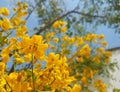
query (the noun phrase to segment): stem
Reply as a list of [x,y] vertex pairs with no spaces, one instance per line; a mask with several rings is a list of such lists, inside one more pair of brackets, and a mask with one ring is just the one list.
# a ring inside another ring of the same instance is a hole
[[35,88],[34,77],[34,64],[33,66],[34,62],[34,55],[32,55],[32,62],[31,60],[32,66],[32,78],[33,90],[35,92]]

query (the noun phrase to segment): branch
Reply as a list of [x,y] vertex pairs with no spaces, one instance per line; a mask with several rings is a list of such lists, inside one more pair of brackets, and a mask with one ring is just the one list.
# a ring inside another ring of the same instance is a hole
[[72,11],[69,11],[66,13],[55,19],[51,22],[46,23],[46,24],[44,27],[40,27],[39,31],[36,33],[34,34],[39,34],[45,30],[51,27],[55,21],[59,20],[69,15],[70,14],[74,13],[77,14],[82,15],[88,17],[101,18],[106,18],[106,16],[93,15],[86,13],[81,12],[74,10],[70,10]]

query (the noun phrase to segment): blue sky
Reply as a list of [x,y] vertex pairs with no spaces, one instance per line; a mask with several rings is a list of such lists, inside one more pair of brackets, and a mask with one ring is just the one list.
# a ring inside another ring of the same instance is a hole
[[[105,39],[108,43],[108,45],[109,43],[108,48],[120,47],[120,35],[114,32],[116,31],[113,29],[111,29],[105,26],[99,26],[98,30],[95,32],[98,34],[104,34],[105,35]],[[38,21],[37,21],[35,13],[33,13],[30,17],[28,21],[27,20],[27,25],[29,29],[30,30],[37,26],[38,26]],[[13,6],[12,3],[14,0],[0,0],[0,7],[6,7],[10,9],[12,9]],[[67,7],[67,10],[73,9],[75,7],[71,5],[76,5],[78,2],[78,0],[66,0],[67,4],[69,4],[69,7]]]

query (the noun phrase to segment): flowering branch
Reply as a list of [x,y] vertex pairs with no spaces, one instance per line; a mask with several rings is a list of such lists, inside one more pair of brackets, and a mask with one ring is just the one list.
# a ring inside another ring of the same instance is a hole
[[39,31],[35,34],[39,34],[45,30],[51,27],[55,21],[59,20],[69,15],[74,13],[77,14],[89,17],[100,18],[106,18],[106,16],[94,15],[92,15],[90,14],[77,11],[75,9],[70,11],[69,11],[66,13],[55,19],[51,22],[45,23],[47,24],[43,27],[40,27]]

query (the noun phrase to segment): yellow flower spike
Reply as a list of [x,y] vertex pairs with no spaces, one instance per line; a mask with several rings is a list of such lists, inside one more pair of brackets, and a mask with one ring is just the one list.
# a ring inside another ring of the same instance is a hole
[[8,16],[9,14],[9,10],[7,8],[3,7],[1,8],[0,9],[0,14],[5,15],[3,16]]
[[10,22],[7,18],[3,18],[3,20],[1,22],[0,27],[5,31],[6,31],[12,28],[12,26]]

